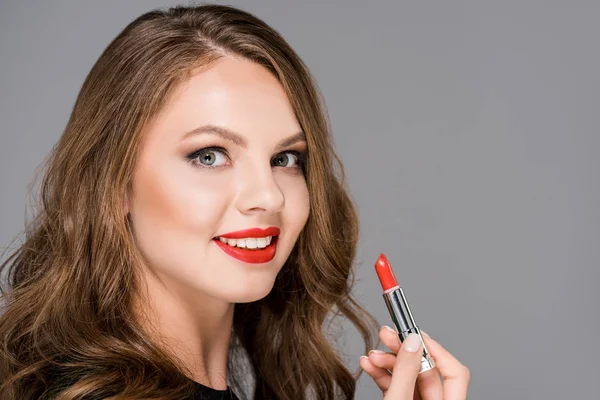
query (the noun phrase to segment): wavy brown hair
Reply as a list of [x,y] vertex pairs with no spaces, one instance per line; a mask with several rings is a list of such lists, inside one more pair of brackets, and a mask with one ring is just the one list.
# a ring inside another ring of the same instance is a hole
[[[26,227],[24,243],[3,262],[0,272],[6,273],[8,287],[3,288],[4,310],[0,318],[0,399],[54,398],[58,399],[111,398],[180,399],[192,391],[188,373],[175,356],[153,341],[134,316],[134,289],[139,285],[137,269],[141,262],[124,205],[136,163],[142,132],[168,101],[172,93],[197,69],[208,68],[221,57],[242,57],[260,64],[277,78],[286,92],[307,139],[308,152],[305,173],[310,199],[310,214],[294,248],[278,276],[271,292],[259,301],[235,306],[232,341],[228,370],[229,380],[240,397],[244,397],[242,385],[250,386],[251,396],[258,399],[303,399],[311,393],[318,399],[353,398],[359,373],[350,372],[328,338],[327,321],[334,316],[350,321],[364,338],[366,351],[371,347],[375,321],[351,296],[353,263],[358,236],[358,218],[345,188],[342,165],[334,152],[327,114],[316,84],[306,66],[279,33],[254,16],[236,7],[205,5],[152,10],[135,19],[107,46],[85,79],[64,132],[45,163],[35,217]],[[232,366],[241,356],[246,358],[247,372]]]

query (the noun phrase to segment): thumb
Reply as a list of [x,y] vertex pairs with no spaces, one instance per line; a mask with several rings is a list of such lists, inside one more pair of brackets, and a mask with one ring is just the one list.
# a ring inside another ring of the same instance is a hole
[[420,370],[423,351],[422,341],[418,334],[410,333],[403,342],[401,347],[396,356],[396,360],[393,368],[392,377],[389,388],[386,394],[386,399],[395,400],[412,400],[416,385],[416,381]]

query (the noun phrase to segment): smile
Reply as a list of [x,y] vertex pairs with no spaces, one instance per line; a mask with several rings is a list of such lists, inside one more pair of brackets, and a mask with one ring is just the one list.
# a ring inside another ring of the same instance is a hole
[[265,229],[255,228],[232,232],[214,237],[213,240],[225,253],[232,257],[244,262],[254,264],[270,262],[275,256],[280,229],[276,227],[270,227]]
[[223,237],[219,237],[219,240],[223,243],[228,244],[229,246],[241,248],[252,249],[263,249],[270,245],[272,241],[273,236],[266,236],[268,237],[250,238],[232,239],[228,239]]

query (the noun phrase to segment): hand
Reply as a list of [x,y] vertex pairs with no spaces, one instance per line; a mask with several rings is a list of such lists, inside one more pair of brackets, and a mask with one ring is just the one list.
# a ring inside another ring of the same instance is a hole
[[[380,340],[393,352],[388,353],[373,349],[368,356],[362,356],[360,360],[360,366],[375,382],[382,391],[385,400],[465,400],[470,377],[470,373],[467,367],[462,364],[438,343],[421,330],[426,347],[437,366],[431,370],[418,374],[423,348],[418,335],[412,333],[402,344],[396,331],[386,326],[381,329],[379,333]],[[417,341],[410,339],[413,335]],[[444,379],[443,384],[441,375]]]

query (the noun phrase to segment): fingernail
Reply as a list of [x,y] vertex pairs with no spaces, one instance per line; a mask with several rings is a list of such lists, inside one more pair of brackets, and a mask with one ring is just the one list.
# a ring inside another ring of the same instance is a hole
[[421,339],[419,335],[414,333],[410,333],[404,341],[402,345],[402,347],[405,351],[410,352],[416,352],[419,350],[421,343]]
[[396,334],[397,334],[397,331],[394,329],[386,325],[384,326],[383,327],[383,328]]
[[368,355],[369,353],[369,355],[373,353],[376,354],[380,354],[384,353],[383,351],[376,349],[372,349],[374,350],[369,351]]
[[426,337],[431,338],[431,336],[424,331],[422,329],[421,332],[420,330],[421,334],[425,335]]
[[368,357],[364,355],[363,355],[359,358],[362,359],[368,359]]

